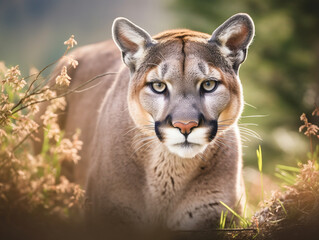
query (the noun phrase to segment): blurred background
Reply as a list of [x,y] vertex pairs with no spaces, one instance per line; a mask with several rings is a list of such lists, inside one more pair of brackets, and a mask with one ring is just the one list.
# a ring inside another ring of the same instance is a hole
[[243,126],[255,131],[261,136],[262,141],[250,136],[249,130],[243,130],[243,135],[249,139],[244,142],[244,164],[247,168],[246,180],[250,178],[254,181],[252,168],[257,168],[256,148],[261,144],[263,151],[263,162],[264,172],[270,176],[274,176],[275,164],[283,164],[295,166],[298,160],[306,161],[306,153],[309,149],[308,139],[297,130],[301,124],[299,116],[304,112],[310,117],[315,104],[319,105],[318,99],[319,77],[319,22],[318,13],[319,5],[317,0],[286,0],[276,1],[242,0],[238,1],[224,0],[167,0],[163,1],[149,0],[0,0],[0,61],[5,61],[7,65],[20,65],[24,75],[28,75],[28,68],[33,67],[41,69],[61,56],[65,50],[63,43],[70,35],[74,34],[79,46],[105,40],[111,38],[111,27],[113,19],[120,16],[126,17],[145,29],[152,35],[167,29],[178,28],[187,28],[210,33],[230,16],[239,12],[246,12],[254,19],[256,27],[256,34],[247,59],[240,69],[240,77],[243,85],[246,104],[241,123],[248,123]]

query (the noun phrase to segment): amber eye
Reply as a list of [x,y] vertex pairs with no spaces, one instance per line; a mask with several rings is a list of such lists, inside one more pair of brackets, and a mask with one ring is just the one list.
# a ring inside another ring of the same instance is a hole
[[204,81],[201,86],[204,91],[207,92],[211,92],[215,90],[217,88],[218,82],[214,80],[206,80],[208,81]]
[[154,92],[155,91],[157,93],[164,93],[166,89],[167,88],[165,83],[159,82],[153,82],[151,85],[151,86]]

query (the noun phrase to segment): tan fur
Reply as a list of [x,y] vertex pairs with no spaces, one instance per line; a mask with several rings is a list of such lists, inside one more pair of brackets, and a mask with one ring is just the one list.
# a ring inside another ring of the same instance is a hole
[[[246,52],[242,48],[247,48],[254,32],[251,20],[247,15],[239,14],[231,18],[215,31],[212,37],[207,34],[183,29],[166,31],[152,38],[143,30],[125,19],[118,19],[113,26],[114,40],[123,53],[123,60],[128,68],[121,62],[120,53],[111,41],[81,48],[72,53],[79,62],[79,66],[72,74],[72,88],[103,72],[119,72],[115,77],[109,76],[99,80],[100,85],[89,90],[67,96],[68,108],[63,121],[67,136],[72,135],[78,127],[82,130],[81,139],[85,143],[81,155],[82,159],[75,169],[74,177],[75,181],[83,184],[87,178],[86,191],[88,211],[86,216],[93,221],[114,221],[114,216],[131,223],[138,224],[162,225],[174,229],[201,229],[215,227],[223,209],[220,200],[241,213],[245,198],[241,171],[242,167],[240,138],[237,123],[243,105],[241,85],[237,73],[237,66],[244,60]],[[178,141],[185,138],[170,122],[200,122],[189,132],[188,139],[196,143],[187,148],[180,146]],[[202,82],[211,78],[219,78],[220,83],[214,92],[199,94]],[[154,93],[149,85],[155,78],[166,84],[169,95]],[[220,125],[212,140],[208,138],[216,126],[211,125],[215,121]],[[228,44],[239,46],[236,50],[230,49],[225,50]],[[200,113],[205,120],[199,119]],[[226,37],[230,39],[228,43]],[[229,52],[229,56],[224,55]]]

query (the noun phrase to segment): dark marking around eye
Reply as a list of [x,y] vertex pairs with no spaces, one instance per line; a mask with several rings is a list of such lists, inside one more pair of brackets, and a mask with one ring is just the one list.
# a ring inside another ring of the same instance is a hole
[[193,218],[193,216],[192,212],[188,212],[189,217],[192,218]]
[[198,65],[199,68],[202,73],[205,74],[206,73],[206,69],[204,64],[201,62],[199,62]]
[[165,63],[161,69],[161,78],[163,79],[165,74],[166,74],[168,69],[168,65],[166,64]]

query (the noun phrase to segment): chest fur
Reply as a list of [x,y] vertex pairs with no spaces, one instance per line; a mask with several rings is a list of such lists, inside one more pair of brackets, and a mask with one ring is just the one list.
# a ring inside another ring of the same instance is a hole
[[145,196],[147,205],[147,211],[149,216],[152,216],[152,221],[160,222],[167,218],[172,209],[178,204],[179,200],[192,180],[198,173],[202,160],[197,158],[193,159],[182,159],[172,154],[168,153],[166,149],[162,149],[156,148],[153,153],[148,168],[146,176]]

